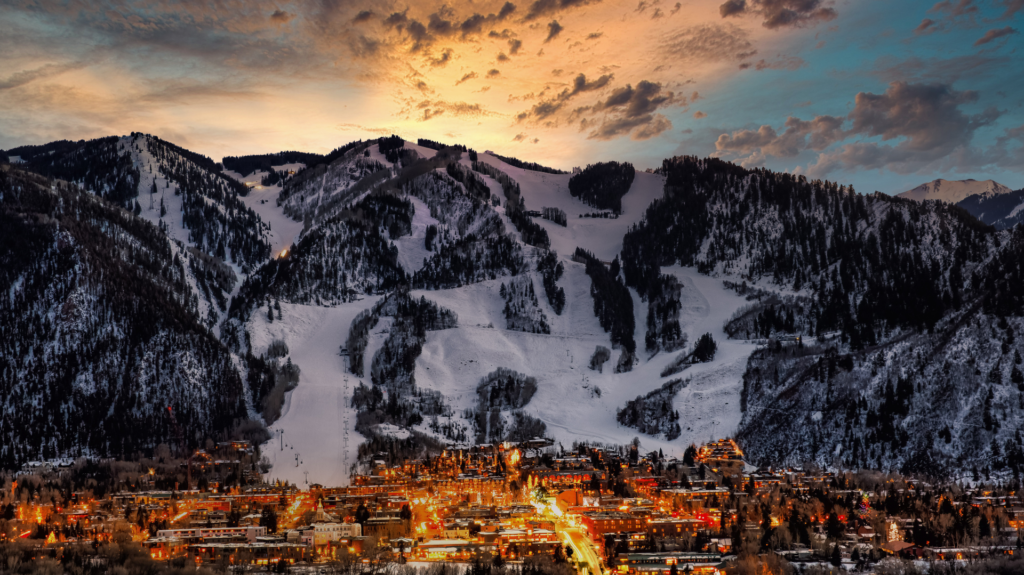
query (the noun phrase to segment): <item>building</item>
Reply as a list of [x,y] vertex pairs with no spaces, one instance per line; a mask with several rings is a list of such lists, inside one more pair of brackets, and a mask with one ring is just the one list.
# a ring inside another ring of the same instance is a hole
[[580,520],[592,538],[603,538],[605,533],[622,533],[646,531],[647,525],[644,519],[627,513],[615,511],[615,512],[600,513],[585,515]]
[[245,527],[226,527],[159,530],[156,537],[168,539],[175,538],[188,544],[205,542],[209,539],[223,540],[225,538],[234,538],[243,539],[253,544],[258,537],[266,537],[268,528],[259,526],[247,526]]
[[362,537],[362,532],[361,525],[357,523],[317,523],[313,525],[313,546],[322,546],[331,543],[335,543],[342,539],[347,539],[355,537]]

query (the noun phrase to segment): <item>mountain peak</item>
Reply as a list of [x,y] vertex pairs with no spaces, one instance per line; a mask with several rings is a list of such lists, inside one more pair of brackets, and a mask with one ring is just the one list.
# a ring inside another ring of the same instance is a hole
[[991,180],[978,181],[973,179],[955,180],[936,179],[930,182],[922,184],[911,190],[898,194],[897,197],[906,198],[918,201],[931,200],[940,200],[950,203],[957,203],[970,196],[978,194],[988,197],[1011,192],[1010,188]]

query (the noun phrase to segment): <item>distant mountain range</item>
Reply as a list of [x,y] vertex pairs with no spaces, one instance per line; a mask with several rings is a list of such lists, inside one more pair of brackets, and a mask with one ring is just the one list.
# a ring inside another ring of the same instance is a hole
[[1007,187],[992,180],[979,181],[971,179],[956,181],[938,179],[919,186],[911,190],[898,194],[898,197],[920,201],[929,200],[939,200],[958,205],[983,222],[999,229],[1008,229],[1024,220],[1024,190],[1014,191]]
[[1020,226],[1022,195],[993,182],[939,180],[899,195],[858,195],[846,186],[689,155],[667,159],[651,174],[614,162],[592,164],[575,175],[460,146],[392,137],[348,143],[326,156],[293,152],[230,159],[230,168],[153,136],[134,134],[79,142],[55,142],[0,154],[0,433],[0,467],[13,467],[31,459],[86,455],[132,457],[164,443],[189,447],[234,434],[265,440],[264,424],[283,434],[280,447],[263,451],[279,479],[343,485],[357,460],[423,455],[454,444],[513,442],[545,434],[568,448],[575,442],[625,444],[637,437],[644,449],[680,455],[688,444],[735,433],[752,463],[805,464],[955,475],[971,468],[1024,471],[1024,338],[1024,226]]

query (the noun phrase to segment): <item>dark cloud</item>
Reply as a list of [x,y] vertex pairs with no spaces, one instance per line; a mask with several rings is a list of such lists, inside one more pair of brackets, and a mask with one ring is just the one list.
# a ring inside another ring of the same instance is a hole
[[1018,30],[1008,26],[1000,29],[992,29],[987,32],[973,44],[976,46],[980,46],[991,42],[999,38],[1018,33]]
[[722,17],[740,16],[746,14],[753,14],[763,18],[762,26],[771,29],[812,25],[832,20],[837,17],[837,11],[822,0],[748,0],[727,0],[718,8]]
[[522,46],[522,41],[518,39],[512,38],[514,39],[509,39],[509,54],[513,55],[517,54]]
[[497,69],[492,69],[487,72],[487,76],[488,78],[492,78],[496,77],[500,75],[500,71]]
[[430,58],[430,63],[431,67],[442,67],[448,64],[451,60],[453,56],[453,49],[447,48],[442,51],[440,55],[435,58]]
[[590,40],[597,39],[603,36],[603,32],[593,32],[595,33],[590,33],[585,39]]
[[625,118],[635,118],[647,115],[653,112],[659,107],[672,101],[675,96],[672,92],[662,93],[662,88],[660,84],[644,80],[638,83],[635,89],[630,85],[614,90],[608,98],[595,106],[595,111],[601,111],[614,109],[621,112]]
[[676,2],[673,8],[670,12],[670,16],[675,14],[682,8],[682,4],[680,2]]
[[544,41],[546,43],[558,36],[564,28],[556,21],[551,21],[548,25],[549,32],[548,35]]
[[497,57],[496,56],[497,61],[502,62],[508,61],[510,58],[504,52],[500,52],[502,53],[499,53]]
[[[579,94],[599,90],[607,86],[613,78],[612,74],[603,75],[592,81],[588,81],[585,75],[581,73],[574,78],[571,88],[566,88],[553,98],[542,100],[533,106],[530,111],[523,112],[517,115],[517,121],[532,120],[536,121],[547,119],[563,109],[568,102]],[[557,70],[555,76],[561,75],[561,70]]]
[[461,78],[461,79],[456,82],[456,86],[457,85],[461,84],[471,79],[475,79],[479,76],[475,72],[471,72],[466,74]]
[[295,18],[295,14],[294,14],[278,9],[273,12],[270,17],[270,21],[276,24],[285,24]]
[[549,15],[568,9],[587,5],[601,1],[599,0],[535,0],[530,6],[525,19],[528,21]]
[[745,0],[728,0],[719,7],[720,14],[723,18],[726,17],[742,14],[746,9],[746,4]]
[[511,139],[513,140],[511,141],[520,142],[524,140],[528,137],[525,133],[519,133]]
[[[813,175],[822,176],[835,169],[890,169],[902,173],[914,171],[949,157],[956,152],[967,148],[977,130],[994,122],[1002,113],[992,108],[978,114],[968,115],[960,107],[978,102],[978,93],[971,91],[957,91],[946,85],[893,82],[883,94],[857,93],[853,110],[845,116],[818,116],[809,122],[793,117],[787,118],[784,132],[779,134],[771,126],[763,125],[756,130],[740,130],[720,136],[716,144],[719,154],[746,154],[743,163],[760,163],[768,156],[791,158],[806,150],[820,152],[817,161],[809,170]],[[869,138],[879,138],[882,143],[863,141]],[[825,151],[838,144],[844,144],[832,151]],[[858,140],[843,145],[850,139]]]
[[371,20],[375,17],[375,13],[370,10],[362,10],[351,20],[355,23],[361,23],[366,22]]
[[644,140],[652,138],[671,128],[671,122],[661,114],[648,115],[631,118],[627,117],[614,117],[606,119],[598,126],[588,134],[588,139],[609,140],[629,134],[633,140]]

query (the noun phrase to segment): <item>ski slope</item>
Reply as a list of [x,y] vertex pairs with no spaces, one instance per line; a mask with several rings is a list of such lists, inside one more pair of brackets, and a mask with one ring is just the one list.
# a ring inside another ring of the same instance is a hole
[[270,323],[264,313],[255,313],[247,324],[254,353],[263,354],[273,339],[281,339],[288,345],[291,360],[301,369],[298,387],[287,393],[280,419],[269,426],[273,439],[261,449],[272,465],[268,478],[288,481],[303,487],[307,482],[328,485],[347,485],[350,465],[355,463],[358,446],[364,438],[355,431],[355,411],[351,406],[352,392],[361,379],[347,373],[347,359],[339,355],[339,348],[345,343],[352,320],[361,311],[371,307],[379,299],[371,296],[359,301],[332,308],[281,303],[282,317]]
[[[578,245],[609,261],[619,253],[626,230],[641,219],[646,208],[663,193],[663,177],[640,172],[623,200],[623,214],[617,219],[578,218],[579,214],[597,211],[570,196],[567,186],[569,176],[538,173],[513,167],[483,153],[479,157],[508,173],[520,183],[528,208],[559,207],[569,215],[569,226],[563,227],[541,219],[535,220],[545,227],[566,271],[558,283],[566,292],[566,308],[557,316],[547,301],[539,274],[530,272],[541,311],[546,315],[551,334],[536,334],[507,330],[499,288],[509,277],[446,290],[413,292],[457,313],[457,328],[429,332],[415,366],[416,387],[440,391],[457,419],[465,409],[477,407],[476,387],[482,378],[501,366],[538,378],[538,392],[523,410],[545,422],[549,435],[568,448],[574,440],[623,445],[638,436],[643,448],[681,457],[687,446],[734,433],[739,424],[743,372],[755,344],[728,339],[722,328],[735,311],[749,302],[723,287],[723,279],[699,275],[695,269],[675,266],[662,269],[682,281],[680,324],[689,342],[686,350],[649,356],[642,348],[646,329],[647,305],[633,291],[638,362],[630,373],[613,373],[621,350],[615,350],[601,373],[587,367],[597,345],[611,348],[610,335],[601,328],[593,309],[590,280],[583,265],[568,259]],[[377,300],[371,298],[334,308],[282,304],[283,317],[269,324],[263,313],[255,313],[248,325],[255,353],[261,353],[275,337],[285,340],[301,373],[298,387],[288,394],[282,417],[270,427],[275,434],[284,431],[283,444],[279,434],[264,450],[273,466],[270,476],[304,485],[307,481],[333,485],[345,485],[362,437],[354,431],[355,411],[349,406],[352,390],[362,380],[346,372],[346,361],[338,353],[354,316]],[[673,442],[618,425],[615,415],[627,402],[679,377],[690,382],[674,398],[683,434]],[[394,240],[402,266],[410,273],[420,268],[427,253],[423,244],[426,227],[437,223],[422,200],[410,197],[416,211],[411,235]],[[711,333],[719,346],[713,362],[691,366],[682,372],[665,378],[659,374],[680,354],[689,353],[695,340],[704,333]],[[365,357],[367,365],[385,338],[391,320],[384,317],[370,335]],[[391,425],[376,430],[402,438],[409,432]],[[531,261],[540,251],[526,246],[523,253]],[[430,421],[423,422],[416,430],[430,434]]]

